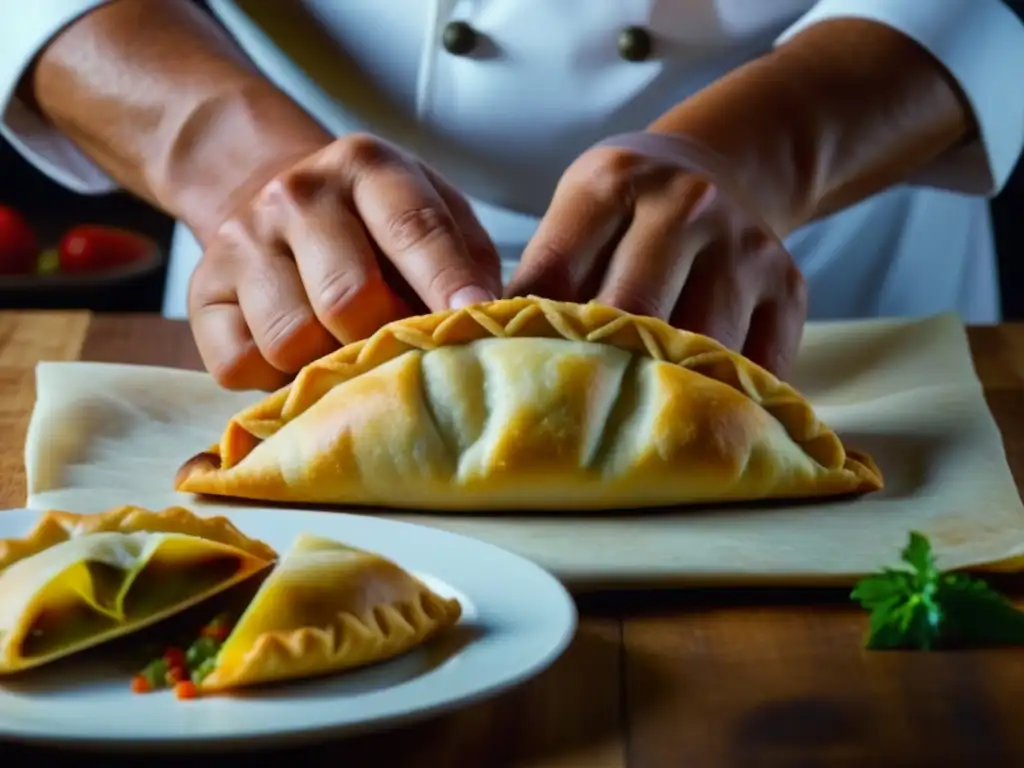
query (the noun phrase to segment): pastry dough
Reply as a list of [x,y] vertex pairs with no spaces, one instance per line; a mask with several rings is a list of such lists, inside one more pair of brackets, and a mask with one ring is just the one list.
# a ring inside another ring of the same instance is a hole
[[148,532],[179,533],[199,537],[240,549],[258,558],[268,561],[276,560],[277,553],[264,542],[248,537],[240,531],[224,516],[208,517],[199,516],[182,507],[172,507],[156,512],[131,505],[123,505],[99,514],[83,514],[53,510],[44,513],[27,536],[19,539],[0,539],[0,572],[13,563],[74,537],[103,532],[116,532],[123,533]]
[[443,598],[393,562],[377,555],[323,538],[302,534],[268,577],[221,648],[211,671],[197,683],[203,693],[278,681],[324,675],[389,659],[420,645],[459,621],[462,605],[455,599]]
[[765,370],[709,338],[601,305],[561,303],[531,297],[505,300],[398,321],[303,368],[293,383],[231,418],[218,444],[182,465],[175,483],[180,491],[282,502],[345,504],[451,510],[524,509],[547,510],[594,510],[781,498],[819,497],[880,490],[883,477],[869,456],[846,449],[838,436],[817,418],[807,399]]
[[228,589],[271,565],[276,556],[268,545],[245,536],[223,517],[204,518],[178,507],[157,513],[130,506],[95,515],[48,511],[24,539],[0,540],[0,673],[13,673],[49,662],[143,628]]

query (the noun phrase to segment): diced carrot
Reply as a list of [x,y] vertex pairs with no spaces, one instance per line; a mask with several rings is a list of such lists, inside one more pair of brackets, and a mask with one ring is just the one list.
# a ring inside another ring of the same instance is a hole
[[139,675],[133,676],[131,687],[132,692],[137,694],[148,693],[152,691],[152,687],[144,675]]
[[181,700],[198,698],[198,690],[195,684],[189,680],[185,680],[177,683],[174,687],[176,697]]

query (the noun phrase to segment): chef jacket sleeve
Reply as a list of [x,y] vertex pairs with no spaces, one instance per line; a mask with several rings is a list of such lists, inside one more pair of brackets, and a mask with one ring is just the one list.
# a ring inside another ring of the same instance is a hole
[[57,182],[74,191],[85,194],[99,194],[116,190],[117,184],[58,130],[21,102],[16,95],[18,85],[36,57],[54,37],[75,20],[111,0],[0,0],[0,134],[24,157],[38,169]]
[[913,177],[910,182],[969,194],[995,196],[1007,182],[1024,148],[1024,24],[1003,0],[819,0],[813,8],[778,38],[776,45],[782,44],[811,25],[833,18],[862,18],[884,24],[908,36],[930,52],[958,83],[972,110],[979,129],[979,140],[945,154]]

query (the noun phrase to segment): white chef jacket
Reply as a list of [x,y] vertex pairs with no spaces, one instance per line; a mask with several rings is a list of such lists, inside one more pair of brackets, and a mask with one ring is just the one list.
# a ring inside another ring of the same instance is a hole
[[[266,75],[336,136],[363,129],[406,146],[462,188],[500,251],[506,281],[549,202],[558,175],[588,146],[610,134],[641,129],[669,108],[737,66],[763,54],[810,25],[835,17],[861,17],[887,24],[919,42],[947,67],[966,95],[981,131],[977,143],[946,154],[912,180],[794,232],[785,242],[808,280],[810,317],[915,316],[954,310],[970,323],[997,322],[1000,312],[992,228],[987,201],[1007,181],[1024,145],[1024,27],[1002,0],[315,0],[209,0],[210,8]],[[116,184],[69,141],[17,102],[13,89],[34,57],[64,26],[107,0],[33,0],[0,3],[0,132],[37,168],[67,187],[89,195],[111,191]],[[174,234],[164,307],[167,317],[185,317],[188,280],[201,252],[190,232],[179,224]],[[653,42],[652,54],[644,61],[626,61],[616,48],[619,32],[630,25],[645,28]],[[441,43],[446,23],[465,20],[478,33],[478,45],[467,55],[450,54]]]

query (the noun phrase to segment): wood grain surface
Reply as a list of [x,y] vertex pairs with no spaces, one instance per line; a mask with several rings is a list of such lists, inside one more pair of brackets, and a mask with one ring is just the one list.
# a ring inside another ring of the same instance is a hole
[[[861,648],[867,617],[839,591],[691,591],[592,595],[580,600],[581,624],[572,648],[543,675],[510,693],[463,711],[390,733],[259,755],[259,765],[489,768],[508,765],[577,768],[681,768],[685,766],[1024,766],[1024,728],[1019,727],[1020,697],[1024,687],[1024,650],[941,653],[868,653]],[[200,362],[186,325],[149,316],[91,316],[83,313],[0,313],[0,427],[2,431],[0,505],[11,507],[23,502],[22,438],[33,401],[33,367],[39,359],[126,362],[200,368]],[[1002,434],[1019,489],[1024,487],[1024,324],[969,329],[975,365]],[[29,764],[30,759],[94,759],[0,743],[3,764]],[[224,756],[175,758],[153,754],[142,761],[148,765],[223,762]],[[102,756],[103,765],[139,765],[139,757]],[[1000,585],[1016,592],[1018,585],[1007,581]]]

